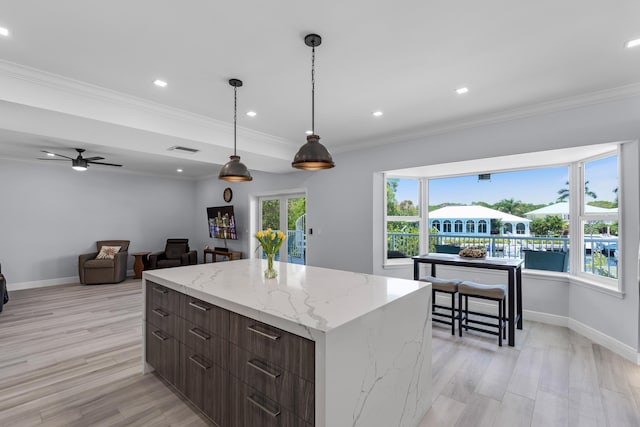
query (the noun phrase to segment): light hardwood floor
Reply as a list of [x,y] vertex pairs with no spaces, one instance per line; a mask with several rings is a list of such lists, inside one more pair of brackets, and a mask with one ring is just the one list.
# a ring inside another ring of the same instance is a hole
[[[156,375],[141,375],[141,282],[131,280],[115,285],[88,286],[70,285],[11,292],[11,300],[0,315],[0,426],[208,426],[207,421],[176,395]],[[433,327],[433,405],[420,426],[607,426],[640,426],[640,368],[587,339],[564,328],[525,321],[525,330],[517,332],[517,347],[498,347],[494,337],[469,334],[462,338],[452,337],[449,330],[438,326]]]

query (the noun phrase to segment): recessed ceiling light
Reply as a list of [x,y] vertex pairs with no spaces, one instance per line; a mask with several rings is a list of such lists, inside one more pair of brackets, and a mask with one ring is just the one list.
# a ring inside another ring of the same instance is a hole
[[254,111],[249,111],[245,114],[250,117],[254,117],[258,114]]
[[456,93],[460,95],[468,93],[469,89],[466,87],[462,87],[457,89],[456,88]]
[[376,111],[371,114],[375,117],[380,117],[384,114],[383,113],[382,111]]
[[313,133],[313,131],[309,130],[308,129],[305,133],[308,135],[312,135]]
[[46,156],[55,157],[55,154],[50,152],[45,153],[48,155]]
[[640,39],[636,39],[628,41],[625,45],[626,48],[630,48],[638,46],[640,46]]
[[182,173],[183,171],[184,170],[179,168],[175,171],[177,171],[177,173]]
[[164,81],[159,79],[156,79],[153,83],[157,86],[161,87],[163,88],[167,86],[167,82]]
[[0,35],[7,37],[8,37],[10,33],[8,29],[3,27],[0,27]]

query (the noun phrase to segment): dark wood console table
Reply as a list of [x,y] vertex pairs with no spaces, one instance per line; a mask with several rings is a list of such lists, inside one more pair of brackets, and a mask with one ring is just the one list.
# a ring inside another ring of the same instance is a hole
[[241,259],[241,252],[237,251],[227,251],[208,248],[209,249],[204,249],[204,263],[207,263],[207,255],[211,254],[212,262],[216,262],[216,256],[220,256],[225,257],[229,260],[232,261],[237,259]]
[[424,263],[431,264],[431,276],[436,277],[436,265],[445,265],[507,271],[508,275],[508,342],[509,346],[515,346],[515,327],[522,330],[522,265],[525,263],[523,259],[489,257],[483,258],[472,258],[460,257],[459,255],[436,253],[430,253],[413,257],[414,263],[414,280],[419,280],[419,264]]

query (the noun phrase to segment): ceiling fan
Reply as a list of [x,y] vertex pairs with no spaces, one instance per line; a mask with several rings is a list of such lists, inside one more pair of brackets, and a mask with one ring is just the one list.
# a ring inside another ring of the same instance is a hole
[[[106,165],[107,166],[122,167],[122,165],[118,164],[99,162],[99,160],[103,160],[103,157],[94,157],[84,158],[81,154],[85,152],[85,149],[76,148],[75,150],[78,152],[78,157],[74,158],[44,150],[41,150],[42,152],[47,154],[50,158],[39,158],[39,160],[58,160],[62,161],[67,160],[71,160],[73,169],[79,171],[83,171],[87,169],[90,164]],[[56,156],[63,158],[51,158]]]

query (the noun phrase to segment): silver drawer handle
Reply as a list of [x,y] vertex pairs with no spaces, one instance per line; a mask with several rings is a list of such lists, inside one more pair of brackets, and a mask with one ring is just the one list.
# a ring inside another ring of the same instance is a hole
[[206,370],[210,368],[211,367],[205,364],[205,363],[198,360],[200,358],[196,355],[192,355],[190,356],[189,357],[190,362],[191,361],[204,370]]
[[160,317],[164,318],[168,316],[169,314],[164,312],[161,310],[157,309],[153,309],[152,312],[153,313]]
[[194,335],[198,338],[202,340],[207,340],[211,337],[202,331],[197,328],[191,328],[193,329],[189,329],[189,332]]
[[259,325],[253,325],[246,328],[250,331],[256,333],[260,335],[268,338],[275,341],[279,339],[281,335],[278,335],[272,334],[266,331],[262,331],[258,329]]
[[168,290],[158,287],[153,287],[153,291],[154,291],[161,294],[166,295],[168,292]]
[[162,341],[164,341],[168,339],[169,338],[165,336],[160,333],[160,331],[153,331],[152,334],[153,336]]
[[260,409],[265,412],[272,417],[276,417],[280,414],[281,410],[277,409],[272,410],[268,408],[262,403],[257,401],[256,399],[257,395],[256,394],[252,394],[252,395],[246,397],[249,401]]
[[247,363],[249,366],[265,374],[270,377],[270,378],[275,379],[281,375],[279,372],[275,372],[270,370],[269,369],[265,364],[258,360],[253,359],[255,360],[249,360]]
[[200,305],[196,302],[191,301],[188,305],[195,308],[200,310],[203,311],[209,311],[209,307],[204,306]]

